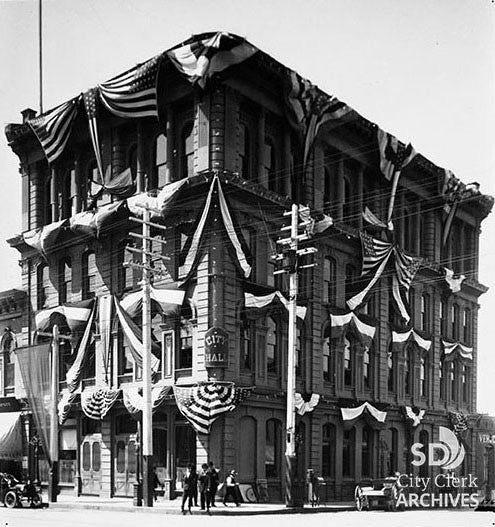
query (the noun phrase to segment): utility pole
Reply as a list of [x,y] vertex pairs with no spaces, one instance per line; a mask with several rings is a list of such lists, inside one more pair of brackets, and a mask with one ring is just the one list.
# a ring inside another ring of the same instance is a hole
[[300,269],[315,266],[313,264],[298,266],[298,256],[314,253],[318,250],[312,247],[298,249],[299,242],[310,239],[308,234],[298,234],[299,227],[306,227],[307,223],[299,224],[299,216],[300,208],[298,204],[293,204],[291,212],[284,213],[284,216],[291,216],[291,226],[282,227],[283,231],[290,230],[290,237],[278,240],[277,243],[284,245],[284,253],[275,257],[283,262],[282,269],[277,271],[273,274],[289,273],[289,297],[288,354],[287,391],[286,426],[286,507],[302,507],[302,496],[297,495],[295,484],[297,468],[296,445],[296,411],[295,404],[296,382],[297,338],[297,306],[298,284],[298,273]]
[[[153,262],[157,259],[168,261],[168,257],[153,253],[150,242],[154,240],[165,246],[166,242],[158,238],[151,238],[150,234],[151,228],[166,230],[164,226],[150,221],[150,215],[152,211],[159,213],[161,212],[142,205],[143,211],[143,219],[131,218],[131,220],[142,225],[142,234],[130,233],[133,237],[141,239],[142,243],[142,249],[127,247],[128,251],[141,254],[141,264],[130,262],[123,263],[125,266],[136,267],[142,270],[142,284],[143,297],[142,318],[143,352],[142,364],[143,404],[141,433],[142,447],[142,505],[146,507],[152,507],[154,499],[153,492],[153,435],[151,394],[152,390],[151,351],[151,279],[155,274],[164,275],[158,270],[153,269]],[[140,484],[138,474],[138,485]],[[138,489],[138,496],[141,494]]]

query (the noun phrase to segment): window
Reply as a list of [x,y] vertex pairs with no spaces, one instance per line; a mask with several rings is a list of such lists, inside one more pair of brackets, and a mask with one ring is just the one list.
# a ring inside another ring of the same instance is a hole
[[323,302],[325,302],[334,305],[336,302],[336,263],[334,259],[328,256],[326,256],[324,260],[323,275]]
[[414,251],[414,216],[408,208],[403,208],[403,246],[406,251],[410,253]]
[[9,328],[6,329],[2,337],[2,346],[4,370],[3,384],[0,380],[0,389],[3,385],[4,391],[1,395],[5,395],[13,391],[15,384],[15,367],[13,350],[15,347],[15,341]]
[[[66,376],[68,371],[72,365],[75,359],[70,341],[64,339],[60,341],[59,348],[59,381],[66,381]],[[64,332],[62,329],[61,333],[64,334],[69,335],[70,331],[68,327],[66,327]]]
[[62,304],[68,301],[72,290],[71,265],[70,259],[64,259],[59,262],[59,304]]
[[158,188],[162,188],[165,184],[169,183],[168,173],[167,168],[167,137],[164,133],[160,133],[155,139],[154,159],[155,179]]
[[162,369],[162,377],[170,377],[174,374],[175,340],[175,336],[174,331],[162,331],[162,359],[161,363]]
[[344,177],[344,193],[343,216],[343,222],[345,223],[352,224],[354,219],[353,212],[353,200],[354,194],[352,193],[350,181],[348,177]]
[[441,360],[439,363],[439,393],[440,391],[439,396],[441,400],[445,400],[445,383],[444,368],[444,364]]
[[119,331],[115,336],[115,341],[117,350],[118,362],[118,376],[127,376],[135,378],[133,379],[138,379],[142,377],[142,372],[136,365],[127,341],[124,337],[122,331]]
[[387,354],[387,363],[388,373],[387,380],[388,392],[394,392],[395,388],[395,357],[390,348]]
[[365,346],[363,356],[363,382],[365,388],[371,388],[372,383],[371,374],[371,353],[370,348],[366,347]]
[[40,264],[37,268],[37,285],[36,283],[37,291],[37,309],[40,310],[46,307],[47,295],[47,289],[49,277],[49,271],[48,266],[44,264]]
[[448,335],[448,313],[449,313],[447,301],[442,301],[440,304],[440,323],[441,327],[440,329],[442,336],[447,337]]
[[263,158],[264,166],[264,176],[267,183],[268,189],[277,192],[279,188],[276,163],[276,153],[273,141],[271,138],[265,137],[264,150],[264,160]]
[[304,370],[304,344],[303,331],[299,326],[296,329],[296,358],[295,356],[296,362],[296,376],[299,377],[303,376]]
[[412,381],[411,383],[412,377],[412,373],[411,369],[412,365],[411,362],[410,351],[407,346],[404,351],[404,390],[406,395],[411,395]]
[[244,319],[241,324],[240,332],[241,344],[240,342],[241,357],[240,366],[242,370],[246,370],[250,371],[253,370],[253,359],[252,336],[253,324],[251,320]]
[[60,172],[60,177],[61,181],[59,181],[58,197],[59,215],[59,219],[65,219],[70,217],[72,212],[71,207],[71,173],[68,169]]
[[265,474],[267,478],[276,478],[281,476],[281,449],[282,429],[281,422],[276,419],[269,419],[266,423],[265,448]]
[[96,259],[94,251],[88,251],[83,254],[82,259],[82,296],[83,300],[92,298],[95,296],[96,288]]
[[182,130],[181,137],[181,174],[182,178],[190,177],[194,175],[194,148],[193,125],[193,121],[188,121],[184,126]]
[[190,320],[183,317],[181,317],[179,332],[179,346],[178,367],[179,369],[192,368],[193,342],[193,326]]
[[241,123],[240,126],[239,147],[240,159],[240,173],[243,178],[247,179],[251,179],[252,174],[251,157],[252,153],[250,132],[248,127],[245,123]]
[[325,423],[322,428],[322,477],[335,477],[335,439],[336,435],[335,426],[329,423]]
[[322,351],[323,365],[322,363],[323,371],[323,379],[326,381],[332,381],[331,356],[331,327],[329,322],[323,329]]
[[457,367],[455,362],[451,362],[450,367],[450,377],[451,393],[451,397],[452,401],[456,401],[457,399],[457,395],[456,390],[457,382],[456,377],[457,379]]
[[251,280],[256,282],[256,262],[257,246],[256,241],[257,239],[256,234],[256,230],[248,227],[246,227],[241,229],[243,241],[247,247],[248,251],[248,255],[251,257],[249,261],[251,265]]
[[456,340],[460,339],[459,338],[459,307],[457,304],[453,304],[452,307],[452,316],[451,320],[452,326],[452,338]]
[[353,372],[352,365],[352,356],[351,345],[348,339],[346,337],[344,340],[344,386],[352,386],[352,376]]
[[268,329],[267,333],[266,348],[266,355],[267,373],[277,373],[278,349],[279,344],[278,340],[279,338],[278,325],[276,321],[269,316],[267,323]]
[[465,308],[463,312],[463,341],[466,345],[471,343],[471,311],[469,308]]
[[43,194],[43,217],[44,225],[49,225],[53,221],[52,217],[51,200],[51,175],[47,173],[46,178],[44,183]]
[[354,477],[354,466],[355,468],[354,458],[355,429],[351,428],[343,431],[343,439],[342,462],[342,467],[343,477],[347,478]]
[[469,397],[468,380],[470,372],[468,367],[467,366],[463,364],[462,367],[461,377],[462,389],[462,401],[465,403],[469,402]]
[[425,331],[430,331],[430,322],[431,318],[430,313],[430,298],[428,294],[423,294],[421,298],[421,329]]
[[420,477],[428,477],[429,467],[429,436],[427,430],[422,430],[419,434],[419,443],[423,446],[422,451],[426,457],[426,461],[419,468],[419,473]]
[[398,431],[394,428],[390,428],[390,436],[389,459],[389,469],[388,474],[394,474],[398,469]]
[[362,470],[362,477],[371,477],[373,469],[373,430],[367,426],[362,429],[362,448],[361,452]]
[[424,357],[421,357],[420,362],[420,372],[419,387],[420,397],[424,397],[427,395],[426,392],[426,361]]

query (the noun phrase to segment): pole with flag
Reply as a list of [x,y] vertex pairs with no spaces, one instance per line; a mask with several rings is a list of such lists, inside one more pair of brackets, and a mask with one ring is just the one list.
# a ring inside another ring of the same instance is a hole
[[53,327],[52,353],[51,368],[51,389],[50,412],[50,449],[51,467],[49,481],[49,501],[53,503],[57,502],[58,488],[58,460],[59,456],[58,447],[58,396],[59,344],[59,328],[56,323]]

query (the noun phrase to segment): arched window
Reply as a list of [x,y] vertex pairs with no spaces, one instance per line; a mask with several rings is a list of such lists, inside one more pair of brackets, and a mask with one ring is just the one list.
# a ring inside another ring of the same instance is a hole
[[181,135],[181,144],[180,148],[181,156],[181,175],[183,179],[194,175],[194,150],[193,121],[187,121],[183,128]]
[[156,136],[155,140],[154,157],[154,165],[155,179],[157,186],[159,189],[169,182],[167,167],[167,135],[163,132]]
[[279,182],[280,178],[277,173],[276,158],[276,152],[273,140],[269,137],[265,137],[264,150],[264,164],[265,180],[267,181],[268,189],[278,193],[280,187]]
[[331,359],[332,355],[331,326],[329,321],[323,328],[322,333],[322,357],[323,377],[324,381],[332,381],[332,368]]
[[419,383],[420,397],[424,397],[427,395],[426,390],[427,390],[426,377],[426,361],[425,357],[421,357],[420,360],[420,376]]
[[342,473],[344,478],[350,478],[354,477],[355,465],[354,457],[355,441],[355,429],[354,427],[350,429],[344,429],[343,433],[342,452]]
[[332,305],[336,304],[336,263],[334,259],[329,256],[325,256],[324,260],[323,277],[323,301]]
[[469,308],[465,308],[463,314],[463,340],[464,344],[470,344],[471,342],[471,311]]
[[239,473],[242,478],[249,481],[253,481],[256,479],[257,471],[256,465],[257,457],[257,422],[252,416],[244,416],[240,419],[239,428],[240,432],[238,436],[239,440],[238,444],[239,466]]
[[422,430],[419,434],[419,442],[422,446],[422,453],[426,456],[426,460],[419,468],[419,475],[422,477],[427,477],[429,472],[429,435],[426,430]]
[[88,251],[83,254],[82,259],[82,296],[83,300],[92,298],[95,296],[96,288],[96,273],[97,273],[95,252],[91,251]]
[[344,386],[352,386],[353,369],[351,344],[346,337],[344,340]]
[[373,431],[370,427],[366,426],[362,429],[361,457],[362,471],[362,477],[371,477],[373,472]]
[[336,434],[336,430],[334,424],[327,423],[322,426],[322,476],[325,477],[331,478],[335,477],[335,456]]
[[251,158],[252,154],[251,149],[251,142],[250,131],[248,127],[245,123],[241,123],[239,130],[240,133],[239,138],[240,171],[241,176],[246,179],[251,179],[252,170],[251,163]]
[[39,264],[36,271],[37,279],[36,283],[37,293],[37,309],[40,310],[46,307],[47,296],[47,292],[49,277],[49,267],[45,264]]
[[277,364],[278,360],[278,355],[279,339],[280,337],[277,323],[272,317],[268,317],[267,323],[268,331],[267,329],[266,348],[266,355],[267,373],[277,373],[278,368]]
[[404,351],[404,390],[406,395],[410,395],[412,387],[412,370],[411,372],[412,365],[410,349],[407,346]]
[[469,370],[467,366],[463,364],[462,367],[461,373],[462,393],[462,399],[463,403],[465,403],[469,402],[468,378]]
[[438,373],[439,381],[439,396],[441,400],[445,400],[445,380],[444,369],[444,365],[443,361],[439,361],[439,369]]
[[421,329],[425,331],[430,331],[430,322],[431,318],[430,313],[430,297],[428,294],[424,293],[421,298]]
[[69,298],[72,291],[72,276],[71,261],[67,258],[63,258],[59,263],[58,278],[59,276],[59,304],[62,304],[68,301]]
[[457,366],[455,362],[454,361],[450,363],[450,377],[451,397],[452,401],[456,401],[457,399]]
[[390,348],[387,354],[387,367],[388,371],[387,380],[388,392],[394,392],[395,388],[395,357]]
[[452,316],[451,320],[452,326],[452,338],[456,340],[460,339],[459,338],[459,307],[457,304],[453,304],[452,307]]
[[267,478],[277,478],[281,476],[281,454],[282,426],[280,421],[276,419],[270,419],[266,422],[265,445],[265,474]]
[[16,343],[10,328],[6,328],[1,340],[4,370],[3,375],[3,383],[0,379],[0,388],[3,387],[4,391],[0,393],[0,395],[6,395],[13,392],[15,385],[15,370],[14,355],[13,351]]
[[363,354],[363,383],[365,388],[372,388],[372,367],[371,363],[372,359],[372,349],[369,347],[365,347]]
[[241,359],[241,369],[251,371],[253,368],[253,344],[252,340],[253,328],[253,322],[248,319],[244,318],[241,322],[240,331],[240,335],[241,343],[240,341]]

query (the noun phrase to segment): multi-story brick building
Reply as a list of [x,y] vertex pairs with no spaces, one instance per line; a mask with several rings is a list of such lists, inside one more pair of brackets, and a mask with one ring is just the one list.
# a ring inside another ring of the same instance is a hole
[[[251,45],[245,55],[229,68],[186,70],[165,54],[156,74],[158,118],[119,115],[105,104],[104,86],[99,88],[96,112],[102,170],[108,181],[130,167],[136,195],[123,199],[92,184],[101,179],[88,125],[95,116],[77,100],[77,111],[61,155],[49,164],[32,126],[35,112],[24,111],[24,123],[7,125],[6,138],[20,160],[23,195],[22,208],[23,234],[9,240],[21,255],[23,281],[33,312],[98,297],[99,311],[79,389],[85,394],[101,388],[126,391],[141,384],[141,372],[118,323],[104,319],[103,299],[110,295],[122,300],[139,288],[140,270],[121,265],[134,255],[126,251],[130,231],[139,232],[140,226],[127,218],[140,213],[135,204],[147,192],[164,208],[152,220],[168,229],[156,232],[167,244],[162,252],[171,259],[160,264],[163,274],[154,280],[156,289],[175,281],[186,294],[178,312],[153,314],[153,333],[161,363],[154,379],[166,385],[232,381],[238,386],[255,386],[254,393],[234,410],[214,422],[210,434],[197,434],[170,394],[155,412],[153,429],[154,461],[170,495],[180,488],[181,472],[188,463],[213,459],[223,471],[236,466],[242,481],[266,480],[270,499],[282,499],[284,486],[285,394],[287,375],[287,311],[281,301],[257,308],[245,305],[246,292],[287,293],[287,277],[274,274],[273,252],[287,210],[294,199],[309,206],[314,216],[331,215],[334,225],[312,237],[318,266],[300,271],[299,303],[307,308],[305,319],[298,322],[297,391],[321,395],[315,409],[298,418],[298,464],[301,471],[311,467],[326,480],[328,497],[348,497],[358,479],[412,470],[410,448],[413,441],[428,444],[438,439],[438,425],[450,426],[449,411],[472,415],[476,410],[477,326],[478,298],[487,288],[478,282],[478,242],[481,222],[491,210],[493,199],[475,191],[454,204],[456,214],[445,245],[442,240],[446,221],[445,171],[418,153],[401,171],[392,216],[396,243],[408,254],[423,260],[409,290],[410,325],[398,316],[392,296],[392,271],[386,270],[354,315],[340,316],[362,267],[360,232],[366,230],[380,237],[380,227],[368,225],[362,214],[367,206],[379,218],[385,218],[392,187],[381,171],[376,125],[350,110],[319,123],[305,155],[304,139],[312,125],[296,126],[287,86],[299,76]],[[136,473],[136,422],[119,398],[102,420],[89,419],[76,401],[61,431],[61,482],[83,493],[131,496]],[[251,273],[242,268],[223,224],[218,187],[210,186],[218,175],[244,253],[249,257]],[[228,336],[228,357],[221,365],[205,361],[205,332],[212,327],[224,328]],[[185,273],[184,258],[190,253],[210,187],[214,196],[191,270]],[[74,359],[76,343],[62,349],[61,391],[66,390],[66,373]],[[373,406],[360,417],[348,421],[346,410],[367,401]],[[445,267],[466,277],[456,293],[447,281]],[[23,344],[33,343],[34,317],[22,332]],[[476,460],[468,453],[463,470],[472,470]],[[331,100],[311,87],[321,101]],[[434,470],[425,465],[420,473]]]

